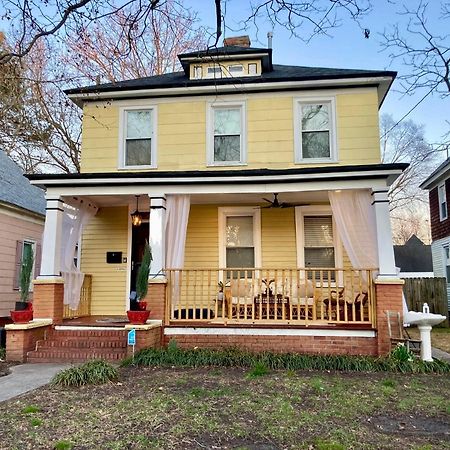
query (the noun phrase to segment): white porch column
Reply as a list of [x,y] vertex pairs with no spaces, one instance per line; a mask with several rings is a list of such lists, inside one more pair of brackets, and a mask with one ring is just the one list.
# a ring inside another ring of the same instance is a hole
[[166,199],[163,193],[157,196],[151,194],[150,199],[149,235],[149,243],[151,247],[153,260],[151,264],[150,280],[158,281],[156,280],[165,281],[165,274],[163,270],[165,267],[165,231],[166,209]]
[[40,274],[41,275],[37,278],[41,280],[61,276],[61,249],[62,227],[64,211],[63,206],[64,202],[60,197],[53,195],[47,197],[45,225],[43,234],[42,251],[42,256]]
[[372,193],[372,204],[374,207],[376,220],[377,242],[379,261],[379,272],[378,279],[398,279],[394,255],[392,239],[392,234],[389,210],[388,190],[374,190]]

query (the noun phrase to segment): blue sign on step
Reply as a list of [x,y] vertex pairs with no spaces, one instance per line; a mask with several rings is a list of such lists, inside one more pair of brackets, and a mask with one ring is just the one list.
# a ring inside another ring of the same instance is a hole
[[135,329],[131,329],[128,333],[128,345],[130,346],[132,345],[133,347],[136,343],[136,331]]

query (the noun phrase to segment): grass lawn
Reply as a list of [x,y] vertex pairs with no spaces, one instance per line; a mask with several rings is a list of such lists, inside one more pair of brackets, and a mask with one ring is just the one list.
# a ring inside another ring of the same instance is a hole
[[[432,346],[434,347],[450,353],[450,328],[445,328],[433,327],[431,334]],[[418,339],[420,334],[418,329],[415,327],[413,328],[408,328],[408,331],[412,338]]]
[[120,381],[100,386],[87,386],[80,388],[64,388],[47,387],[2,404],[0,418],[0,449],[157,449],[237,449],[268,450],[296,448],[325,450],[354,449],[450,449],[450,376],[446,375],[419,375],[277,371],[252,379],[244,369],[215,368],[193,369],[134,368],[120,369]]

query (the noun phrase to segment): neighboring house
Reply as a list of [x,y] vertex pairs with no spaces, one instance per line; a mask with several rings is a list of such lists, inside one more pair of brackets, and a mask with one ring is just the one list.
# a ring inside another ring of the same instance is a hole
[[21,268],[23,254],[32,251],[35,256],[35,275],[39,273],[41,254],[41,242],[45,217],[45,199],[44,192],[36,186],[32,186],[24,176],[22,170],[0,149],[0,317],[4,321],[10,314],[10,310],[14,308],[15,302],[19,300],[19,276]]
[[[41,273],[35,288],[34,316],[42,320],[42,326],[58,325],[50,338],[56,342],[39,344],[40,350],[29,355],[32,360],[85,358],[75,341],[87,339],[92,328],[77,330],[80,325],[101,326],[94,338],[110,341],[115,332],[119,341],[125,327],[119,323],[129,306],[129,295],[134,289],[137,268],[146,238],[151,243],[153,258],[147,302],[155,322],[138,330],[140,346],[176,340],[180,346],[239,346],[256,350],[297,351],[316,353],[384,354],[390,349],[385,310],[402,311],[401,282],[396,274],[389,217],[388,188],[407,165],[381,163],[379,139],[379,109],[397,73],[393,72],[277,65],[272,63],[272,49],[251,47],[248,38],[228,39],[223,47],[179,55],[182,72],[69,90],[66,95],[83,110],[81,174],[34,174],[29,180],[47,189],[47,209]],[[61,252],[70,263],[80,227],[83,235],[79,251],[82,271],[93,281],[90,293],[83,287],[83,301],[78,305],[81,276],[73,267],[61,266]],[[63,323],[63,278],[66,305],[70,303],[75,315],[89,303],[88,318]],[[74,332],[73,349],[57,348],[57,340]],[[71,213],[75,232],[68,233],[63,223]]]
[[422,183],[420,187],[429,191],[430,222],[432,242],[431,245],[433,264],[433,269],[435,277],[445,277],[447,280],[447,293],[449,308],[450,311],[450,221],[448,204],[450,197],[450,158],[448,158]]
[[424,244],[416,235],[412,235],[404,245],[394,245],[394,251],[396,264],[400,271],[399,277],[403,278],[408,278],[433,277],[433,263],[432,258],[431,245]]

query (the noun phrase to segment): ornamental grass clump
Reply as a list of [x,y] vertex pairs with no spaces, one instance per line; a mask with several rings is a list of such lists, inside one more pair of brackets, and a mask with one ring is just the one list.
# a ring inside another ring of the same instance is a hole
[[[406,357],[398,355],[404,350],[396,350],[388,356],[378,358],[367,356],[333,355],[309,355],[293,353],[275,353],[269,352],[255,353],[237,348],[227,348],[219,350],[203,349],[182,349],[178,348],[175,341],[171,341],[167,348],[154,349],[150,348],[142,350],[135,355],[134,364],[140,366],[181,367],[203,367],[207,366],[224,367],[240,367],[245,368],[264,367],[270,370],[313,370],[369,372],[433,373],[450,373],[450,364],[436,360],[432,362],[424,362],[415,357]],[[131,364],[131,360],[124,360],[123,365]]]
[[118,372],[116,368],[106,361],[100,360],[93,360],[76,367],[72,367],[64,370],[55,375],[55,377],[51,380],[53,385],[69,387],[77,387],[89,384],[103,384],[108,382],[117,380],[118,376]]

